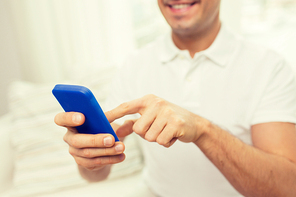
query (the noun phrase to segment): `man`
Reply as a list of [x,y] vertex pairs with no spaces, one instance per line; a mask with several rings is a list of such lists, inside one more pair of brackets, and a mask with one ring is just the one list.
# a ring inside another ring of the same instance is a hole
[[[110,122],[130,114],[141,114],[136,118],[128,119],[122,124],[111,123],[119,137],[124,137],[134,132],[143,138],[142,143],[145,159],[145,181],[149,188],[158,196],[241,196],[296,196],[296,89],[294,75],[277,54],[253,45],[227,31],[219,19],[220,0],[158,0],[159,8],[172,29],[172,35],[161,39],[128,58],[114,82],[108,105],[112,107],[119,106],[107,112],[106,116]],[[84,122],[84,116],[78,113],[59,113],[55,119],[56,124],[68,127],[68,132],[63,139],[71,146],[69,150],[77,162],[82,176],[91,181],[100,181],[108,176],[111,164],[122,162],[124,158],[124,144],[120,142],[115,143],[112,136],[104,134],[94,136],[78,134],[74,128]]]

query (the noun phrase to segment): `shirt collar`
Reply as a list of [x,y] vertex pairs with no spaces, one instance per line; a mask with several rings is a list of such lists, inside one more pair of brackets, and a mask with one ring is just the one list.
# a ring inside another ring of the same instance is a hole
[[[223,25],[222,24],[219,32],[216,38],[212,44],[209,48],[203,51],[199,52],[195,54],[195,57],[199,56],[203,54],[204,55],[209,59],[213,61],[216,64],[220,66],[225,67],[228,61],[234,52],[235,48],[235,41],[237,36],[231,32]],[[174,42],[173,42],[171,34],[167,34],[164,39],[164,42],[162,42],[162,46],[160,48],[160,60],[164,63],[170,62],[171,61],[176,58],[179,54],[190,53],[186,50],[181,50],[175,46]]]
[[162,42],[160,42],[161,45],[159,49],[160,50],[159,54],[160,60],[161,62],[166,63],[174,59],[181,51],[179,48],[177,48],[172,39],[172,37],[170,33],[169,33],[165,35]]

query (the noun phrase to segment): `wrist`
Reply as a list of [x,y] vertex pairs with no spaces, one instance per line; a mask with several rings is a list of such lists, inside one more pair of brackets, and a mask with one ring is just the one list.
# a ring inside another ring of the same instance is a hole
[[95,182],[105,180],[108,176],[110,172],[111,166],[112,165],[105,165],[99,168],[98,168],[91,170],[79,165],[78,164],[79,171],[81,176],[86,180],[90,182]]
[[198,133],[197,135],[198,137],[194,142],[198,147],[202,145],[201,144],[205,142],[207,139],[213,128],[213,124],[208,120],[203,118],[200,118],[197,122],[198,125],[197,126],[196,132]]

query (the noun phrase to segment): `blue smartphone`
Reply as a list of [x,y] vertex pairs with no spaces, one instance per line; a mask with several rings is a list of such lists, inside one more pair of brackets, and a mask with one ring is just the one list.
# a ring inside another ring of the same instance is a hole
[[79,133],[92,134],[106,133],[114,135],[115,141],[120,141],[116,135],[104,113],[92,92],[87,88],[83,86],[61,84],[57,84],[52,91],[53,94],[63,108],[65,112],[79,112],[85,115],[85,122],[83,125],[76,127]]

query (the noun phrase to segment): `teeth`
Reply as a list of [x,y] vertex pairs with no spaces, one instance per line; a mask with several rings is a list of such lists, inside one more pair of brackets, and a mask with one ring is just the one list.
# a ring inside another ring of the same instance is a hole
[[191,6],[191,4],[177,4],[176,5],[172,5],[170,6],[174,9],[183,9]]

